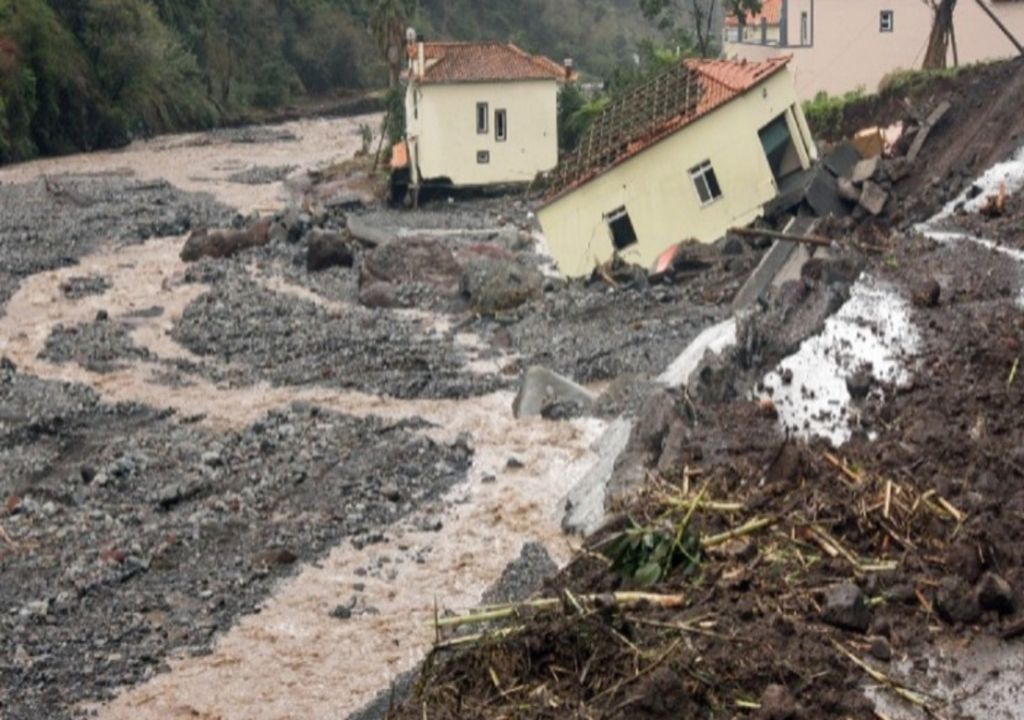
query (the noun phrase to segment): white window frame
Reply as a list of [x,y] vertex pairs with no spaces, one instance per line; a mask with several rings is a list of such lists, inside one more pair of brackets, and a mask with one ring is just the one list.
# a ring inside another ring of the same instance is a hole
[[893,33],[895,24],[894,19],[894,10],[880,10],[880,33]]
[[495,127],[495,140],[498,142],[505,142],[508,138],[508,124],[507,109],[497,109],[495,112],[494,129]]
[[[695,191],[697,195],[698,202],[701,207],[706,207],[713,204],[722,198],[724,194],[710,159],[704,161],[693,167],[688,171]],[[718,191],[716,195],[713,189],[711,183],[708,179],[709,175],[714,181],[714,185]],[[707,200],[703,199],[701,191],[702,186],[708,196]]]
[[485,102],[478,102],[476,105],[476,115],[475,122],[478,135],[484,135],[489,133],[489,104]]

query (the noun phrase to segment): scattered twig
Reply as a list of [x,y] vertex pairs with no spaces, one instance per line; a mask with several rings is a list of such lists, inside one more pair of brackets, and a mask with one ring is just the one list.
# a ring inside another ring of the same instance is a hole
[[12,548],[12,549],[17,550],[19,546],[8,534],[1,524],[0,526],[0,538]]
[[863,477],[849,469],[846,464],[833,455],[827,452],[823,454],[825,460],[831,465],[838,470],[845,476],[851,480],[854,484],[859,485],[863,483]]
[[1012,366],[1007,382],[1007,387],[1011,387],[1015,380],[1018,372],[1020,361],[1019,355],[1015,360]]
[[930,705],[928,696],[901,685],[884,673],[874,668],[863,661],[836,641],[832,639],[833,646],[865,672],[874,680],[882,685],[887,687],[903,699],[914,705],[923,708],[927,713],[935,715],[934,710]]
[[526,626],[514,626],[490,632],[464,636],[455,638],[451,640],[435,644],[434,649],[439,650],[450,649],[478,643],[484,640],[502,639],[526,630]]
[[702,541],[702,548],[707,549],[721,545],[733,539],[752,534],[773,524],[776,520],[769,518],[758,518],[750,521],[741,526],[719,534],[705,537]]

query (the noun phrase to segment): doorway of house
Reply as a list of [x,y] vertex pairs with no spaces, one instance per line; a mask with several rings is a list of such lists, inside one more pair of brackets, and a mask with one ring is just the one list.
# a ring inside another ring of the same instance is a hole
[[791,175],[802,170],[802,164],[787,123],[785,113],[783,113],[759,130],[759,136],[774,177],[778,184]]

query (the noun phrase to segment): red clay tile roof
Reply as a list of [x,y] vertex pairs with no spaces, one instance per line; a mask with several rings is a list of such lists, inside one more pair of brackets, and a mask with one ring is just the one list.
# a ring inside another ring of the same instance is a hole
[[[757,13],[747,12],[745,20],[745,25],[750,26],[760,26],[763,17],[768,25],[777,25],[781,23],[782,8],[783,0],[763,0],[761,12]],[[731,13],[725,17],[725,24],[731,27],[735,27],[739,25],[739,21],[735,14]]]
[[786,66],[792,56],[785,55],[757,63],[722,60],[685,60],[610,104],[596,119],[577,150],[560,163],[546,199],[548,203],[589,182],[732,100],[742,95]]
[[[420,83],[482,82],[532,80],[566,80],[566,71],[563,66],[546,57],[530,55],[512,43],[481,42],[477,43],[433,42],[424,44],[424,54],[427,67]],[[415,60],[418,56],[418,44],[410,44],[407,49],[408,57]]]

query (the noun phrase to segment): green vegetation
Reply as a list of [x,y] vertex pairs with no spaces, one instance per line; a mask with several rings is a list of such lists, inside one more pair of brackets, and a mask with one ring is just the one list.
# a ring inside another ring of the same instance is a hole
[[836,137],[842,134],[846,109],[851,104],[861,100],[866,96],[862,88],[840,96],[831,96],[824,92],[819,92],[813,100],[804,103],[803,109],[809,125],[812,131],[816,136],[827,137]]
[[635,0],[522,0],[512,3],[489,0],[0,0],[0,164],[33,156],[120,145],[136,137],[179,129],[201,128],[248,117],[254,109],[278,107],[305,96],[385,86],[402,65],[401,46],[406,22],[430,39],[473,39],[512,40],[531,52],[541,52],[557,60],[572,57],[587,76],[607,77],[631,59],[642,41],[667,38],[642,16]]
[[937,69],[913,70],[903,70],[890,73],[881,80],[879,86],[879,93],[884,94],[890,92],[908,94],[912,94],[939,81],[956,79],[979,65],[962,65],[957,67]]

